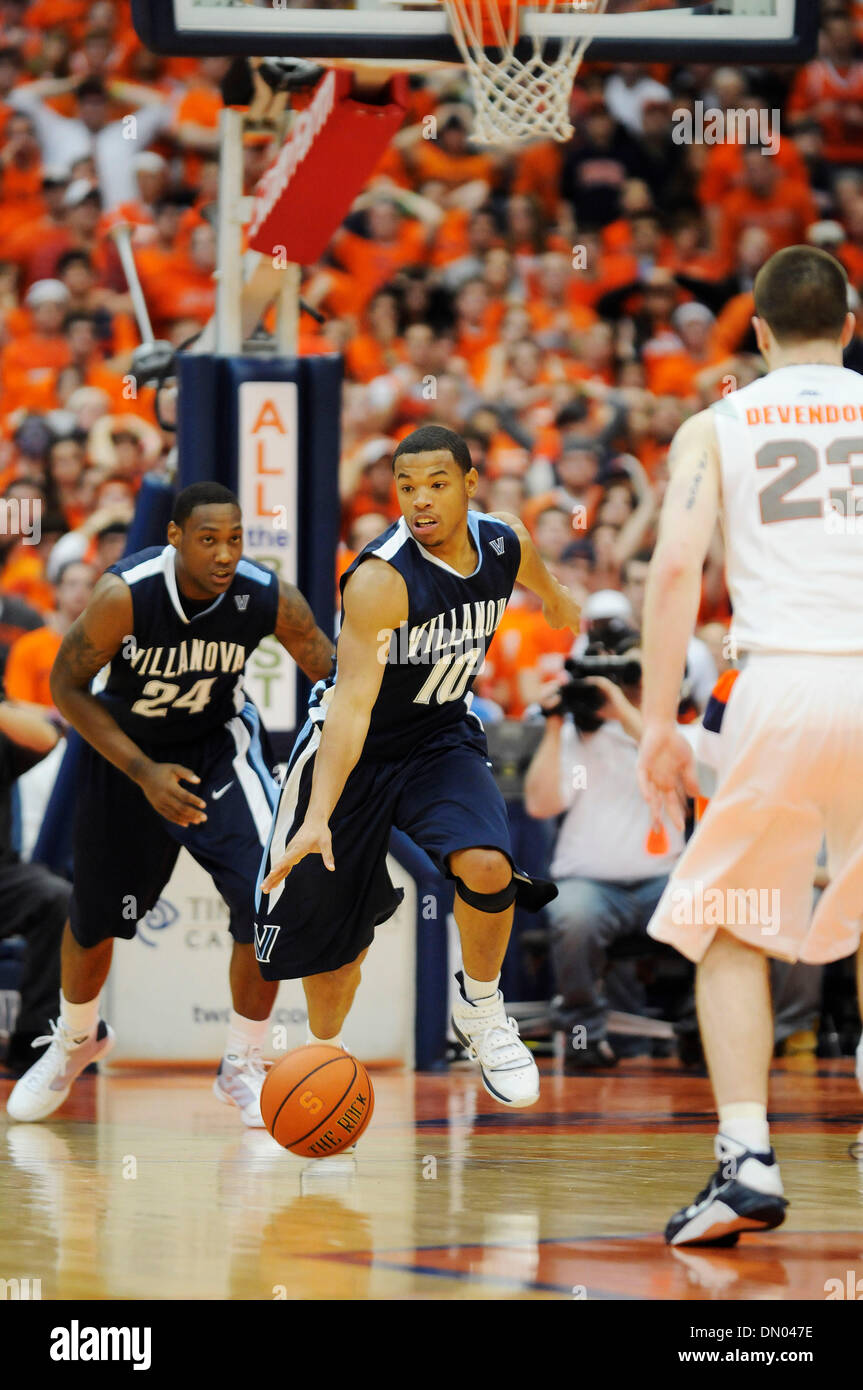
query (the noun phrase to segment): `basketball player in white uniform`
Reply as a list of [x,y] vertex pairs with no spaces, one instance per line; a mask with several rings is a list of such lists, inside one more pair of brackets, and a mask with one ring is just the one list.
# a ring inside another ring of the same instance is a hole
[[[863,377],[842,367],[842,352],[853,331],[844,270],[825,252],[797,245],[779,252],[766,263],[755,281],[756,335],[770,373],[685,422],[671,447],[671,476],[647,587],[644,620],[644,725],[639,764],[640,783],[655,815],[682,824],[682,800],[696,792],[693,755],[674,722],[686,650],[698,609],[703,561],[718,517],[724,531],[728,585],[734,612],[732,632],[743,669],[730,694],[720,730],[716,794],[671,877],[648,930],[655,939],[671,943],[697,964],[696,991],[700,1027],[719,1116],[716,1171],[704,1191],[671,1218],[665,1233],[668,1244],[733,1245],[742,1231],[770,1229],[782,1223],[787,1205],[767,1123],[767,1095],[773,1036],[767,957],[823,963],[849,955],[859,946],[863,905]],[[826,834],[831,882],[811,914],[816,854]]]

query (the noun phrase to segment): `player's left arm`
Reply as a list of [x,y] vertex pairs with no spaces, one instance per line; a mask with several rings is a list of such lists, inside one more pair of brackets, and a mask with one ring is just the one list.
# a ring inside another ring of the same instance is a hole
[[295,586],[280,580],[277,616],[274,632],[277,639],[309,679],[314,682],[327,676],[330,672],[335,649],[333,643],[318,626],[307,600]]
[[543,561],[524,523],[517,516],[497,511],[494,515],[511,528],[518,537],[521,549],[521,560],[517,576],[518,582],[542,599],[544,617],[552,628],[570,627],[574,634],[579,634],[581,616],[580,601],[583,595],[576,596],[550,573]]
[[677,713],[681,685],[685,672],[687,647],[695,626],[700,601],[703,567],[719,515],[720,493],[720,469],[718,445],[711,411],[703,411],[687,420],[676,433],[669,455],[670,478],[661,513],[658,538],[648,574],[642,627],[643,691],[641,710],[643,725],[638,771],[640,787],[657,821],[666,810],[672,822],[682,829],[684,798],[698,794],[692,750],[677,728]]

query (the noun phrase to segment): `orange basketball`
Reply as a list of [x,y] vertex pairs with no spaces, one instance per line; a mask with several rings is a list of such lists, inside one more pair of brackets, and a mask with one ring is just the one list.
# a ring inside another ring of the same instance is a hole
[[310,1045],[292,1051],[274,1065],[267,1075],[261,1093],[261,1112],[268,1130],[280,1145],[301,1156],[323,1158],[336,1153],[355,1142],[366,1128],[374,1109],[374,1093],[366,1070],[358,1060],[341,1049],[323,1045]]

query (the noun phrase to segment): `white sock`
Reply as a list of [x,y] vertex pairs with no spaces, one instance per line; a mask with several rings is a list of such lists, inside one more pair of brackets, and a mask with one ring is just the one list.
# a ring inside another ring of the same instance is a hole
[[339,1048],[343,1047],[341,1032],[331,1038],[320,1038],[315,1035],[309,1026],[307,1026],[307,1045],[319,1045]]
[[73,1003],[67,1000],[61,989],[60,996],[60,1018],[67,1034],[71,1035],[76,1044],[84,1043],[96,1030],[99,1017],[99,996],[82,1004]]
[[742,1102],[719,1107],[719,1130],[721,1134],[743,1145],[749,1150],[759,1153],[767,1152],[770,1148],[770,1138],[766,1107],[755,1102]]
[[262,1020],[249,1020],[232,1009],[224,1052],[225,1058],[232,1059],[250,1047],[262,1050],[266,1042],[270,1018]]
[[479,981],[472,978],[463,970],[464,994],[468,1001],[473,1002],[483,1000],[496,994],[499,986],[500,974],[490,981]]

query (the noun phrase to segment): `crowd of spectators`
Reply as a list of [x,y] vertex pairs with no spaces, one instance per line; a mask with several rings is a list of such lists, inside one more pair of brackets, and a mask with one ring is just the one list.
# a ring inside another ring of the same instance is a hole
[[[590,589],[622,587],[627,562],[650,551],[670,440],[684,415],[751,379],[759,370],[750,323],[752,279],[767,255],[781,245],[807,239],[836,252],[856,287],[863,276],[863,65],[857,57],[855,12],[828,5],[824,10],[820,57],[797,71],[650,67],[585,68],[572,98],[577,135],[567,147],[543,141],[503,152],[470,145],[471,113],[452,74],[415,79],[411,115],[319,264],[305,269],[304,294],[327,317],[323,328],[303,317],[302,350],[342,349],[346,364],[341,475],[343,564],[397,513],[388,460],[396,441],[419,422],[440,421],[465,433],[482,479],[478,505],[519,512],[563,579]],[[144,472],[163,467],[172,441],[156,424],[151,391],[137,391],[128,370],[137,335],[117,252],[106,232],[117,217],[133,224],[136,259],[157,333],[182,343],[213,313],[217,128],[226,60],[159,59],[139,45],[124,4],[4,0],[0,15],[0,489],[6,497],[41,502],[41,540],[26,551],[13,534],[4,535],[0,593],[18,601],[5,641],[56,609],[57,555],[99,568],[115,554]],[[530,693],[530,675],[561,654],[526,600],[511,611],[485,686],[506,714],[519,714]],[[677,143],[674,123],[694,100],[736,116],[751,143]],[[717,553],[707,569],[700,622],[726,622],[729,611]],[[247,137],[244,172],[250,190],[266,165],[271,132],[256,128]]]
[[[799,69],[587,65],[573,93],[573,141],[490,150],[471,145],[472,113],[457,69],[412,78],[411,113],[319,264],[304,268],[303,294],[326,319],[301,318],[301,350],[345,353],[340,567],[398,514],[389,461],[397,440],[420,422],[441,422],[465,434],[481,478],[477,506],[520,513],[558,577],[582,590],[621,589],[644,569],[653,542],[670,440],[683,417],[752,379],[761,370],[750,322],[753,277],[767,256],[781,245],[807,240],[834,252],[848,270],[854,309],[863,277],[863,7],[826,0],[818,57]],[[136,259],[156,333],[180,345],[199,331],[213,313],[220,87],[229,60],[156,57],[136,40],[127,4],[101,0],[0,0],[0,494],[8,503],[0,546],[0,665],[20,640],[9,678],[19,698],[49,701],[43,672],[82,595],[121,550],[143,476],[166,467],[174,440],[157,422],[151,389],[137,389],[129,364],[139,336],[110,226],[118,218],[133,224]],[[527,594],[510,606],[480,683],[489,708],[517,718],[564,659],[569,638],[549,631]],[[718,540],[706,567],[699,623],[722,664],[722,632],[730,617]],[[680,141],[680,115],[695,103],[734,115],[736,139],[711,144]],[[274,135],[264,122],[245,135],[245,181],[250,192],[271,157]],[[29,507],[41,516],[38,540],[20,529]],[[853,342],[848,362],[863,365],[863,345]]]
[[[863,372],[863,3],[823,0],[818,56],[800,68],[585,64],[572,96],[573,139],[492,150],[471,143],[472,113],[463,76],[455,68],[412,76],[409,116],[318,264],[303,268],[303,296],[324,317],[301,316],[300,351],[344,353],[339,575],[358,551],[399,515],[390,462],[397,442],[420,423],[441,423],[464,435],[481,478],[474,505],[521,515],[549,568],[582,596],[616,589],[637,630],[672,438],[685,417],[754,379],[763,370],[751,325],[753,278],[771,252],[804,240],[834,253],[849,274],[849,301],[862,331],[847,349],[846,364]],[[152,388],[139,387],[130,369],[139,334],[111,227],[131,223],[134,254],[156,335],[179,346],[197,335],[214,313],[219,124],[228,59],[163,58],[146,51],[133,31],[128,0],[0,0],[0,677],[11,700],[50,708],[48,675],[56,650],[105,567],[122,555],[139,488],[148,473],[171,473],[174,436],[158,422]],[[562,669],[572,635],[549,630],[532,595],[517,590],[477,682],[486,718],[519,718]],[[725,663],[730,610],[718,535],[706,563],[689,679],[698,709]],[[244,140],[244,188],[250,194],[274,155],[281,132],[265,120],[248,123]],[[695,107],[720,114],[730,138],[700,141],[681,134]]]

